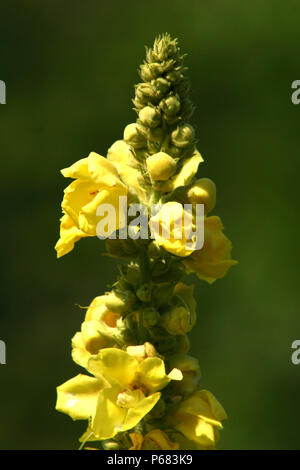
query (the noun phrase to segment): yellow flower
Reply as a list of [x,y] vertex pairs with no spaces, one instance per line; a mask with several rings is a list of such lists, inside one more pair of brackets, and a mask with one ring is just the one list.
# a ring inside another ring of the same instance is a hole
[[231,259],[231,250],[232,246],[230,241],[223,233],[223,226],[219,217],[215,216],[212,216],[205,219],[204,224],[204,244],[202,249],[195,251],[189,256],[183,262],[186,267],[188,272],[195,272],[199,278],[211,283],[215,281],[216,279],[224,277],[230,267],[238,263],[236,261]]
[[214,449],[219,437],[218,429],[222,429],[223,427],[221,421],[227,418],[226,412],[214,396],[208,390],[201,390],[194,393],[180,404],[172,419],[175,429],[179,431],[188,439],[195,442],[199,449]]
[[81,440],[100,440],[112,438],[118,433],[126,431],[132,428],[155,406],[161,395],[160,390],[166,386],[171,380],[182,380],[182,374],[178,369],[174,369],[166,376],[164,363],[159,357],[149,357],[141,362],[123,350],[112,348],[108,348],[100,351],[97,356],[91,356],[88,362],[87,370],[96,377],[77,376],[56,389],[58,393],[57,409],[69,415],[74,419],[90,419],[88,431],[82,436]]
[[116,339],[120,339],[120,331],[117,327],[117,323],[123,322],[119,315],[108,310],[105,304],[105,296],[97,296],[92,302],[86,313],[84,321],[81,326],[81,331],[76,333],[72,339],[72,359],[79,365],[86,368],[91,355],[97,354],[100,349],[113,346],[116,342]]
[[173,442],[166,433],[158,429],[153,429],[144,436],[138,433],[131,433],[130,437],[134,445],[128,450],[178,450],[180,445],[176,442]]
[[82,237],[91,236],[96,236],[97,225],[101,219],[97,214],[97,208],[102,204],[110,204],[116,209],[116,225],[115,229],[122,228],[122,221],[126,219],[121,215],[121,224],[119,221],[119,196],[127,196],[127,187],[121,181],[117,170],[114,165],[105,158],[93,152],[88,157],[80,160],[68,168],[61,170],[63,176],[75,179],[64,191],[64,197],[62,203],[62,208],[65,215],[61,218],[61,227],[60,238],[56,245],[57,256],[60,257],[71,251],[74,247],[74,243]]
[[194,250],[192,243],[193,239],[187,238],[186,234],[189,234],[194,227],[193,224],[193,215],[183,209],[182,203],[174,202],[168,202],[162,206],[158,213],[150,218],[150,227],[157,244],[176,256],[183,257],[189,256]]
[[131,148],[125,141],[119,140],[114,143],[109,149],[107,154],[107,158],[117,169],[119,174],[122,179],[133,193],[136,193],[140,201],[144,201],[146,198],[145,182],[143,177],[141,173],[138,168],[138,162],[135,158]]

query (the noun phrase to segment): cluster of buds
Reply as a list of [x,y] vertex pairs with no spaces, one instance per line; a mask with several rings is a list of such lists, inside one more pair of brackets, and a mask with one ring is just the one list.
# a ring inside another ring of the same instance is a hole
[[138,160],[143,160],[149,155],[158,154],[164,164],[163,152],[174,159],[170,166],[163,176],[157,176],[157,171],[149,172],[154,181],[168,179],[174,172],[178,160],[190,157],[193,153],[195,148],[195,133],[193,127],[187,123],[193,112],[193,106],[189,97],[189,83],[185,76],[186,69],[183,65],[184,57],[181,53],[176,41],[167,34],[156,39],[152,48],[147,49],[145,62],[140,67],[139,73],[143,82],[137,84],[135,88],[135,97],[133,101],[138,117],[136,123],[129,124],[124,131],[124,140],[135,150]]

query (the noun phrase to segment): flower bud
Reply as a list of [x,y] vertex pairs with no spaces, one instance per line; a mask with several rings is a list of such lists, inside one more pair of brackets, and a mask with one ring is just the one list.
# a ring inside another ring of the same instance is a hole
[[147,308],[142,311],[143,315],[143,322],[146,327],[150,327],[155,325],[159,322],[160,316],[159,312],[155,309],[152,307],[148,307],[150,308]]
[[180,148],[173,145],[170,145],[167,150],[168,154],[174,158],[180,158],[182,155],[183,150]]
[[161,119],[160,113],[154,108],[149,106],[145,106],[144,108],[140,110],[139,114],[139,118],[142,123],[143,124],[148,127],[153,128],[157,127],[160,123]]
[[151,85],[148,83],[141,83],[137,85],[136,86],[136,92],[135,90],[136,97],[138,100],[145,104],[150,100],[151,102],[151,99],[155,98],[155,94],[153,89]]
[[146,163],[148,171],[150,175],[153,180],[162,181],[168,180],[174,173],[176,169],[176,163],[172,157],[167,154],[163,152],[159,152],[147,158]]
[[153,260],[150,264],[151,269],[152,273],[152,276],[156,278],[159,277],[167,272],[168,269],[168,265],[165,259],[156,259],[158,260]]
[[145,63],[140,66],[140,70],[139,72],[141,77],[143,81],[147,82],[152,80],[154,78],[150,68],[149,64]]
[[216,185],[211,179],[207,178],[201,178],[196,181],[188,191],[187,195],[189,202],[196,204],[205,204],[205,213],[212,211],[215,206],[216,202]]
[[106,294],[105,299],[105,303],[107,308],[112,312],[121,314],[129,311],[133,305],[136,299],[134,293],[129,290],[123,291],[118,291],[114,290]]
[[180,148],[184,148],[193,144],[195,139],[195,132],[192,126],[188,124],[183,124],[185,125],[179,126],[173,131],[171,135],[171,139],[172,141],[175,146]]
[[122,271],[126,281],[130,284],[134,286],[136,286],[140,281],[140,275],[141,277],[140,269],[138,265],[133,263],[131,264],[122,266]]
[[156,94],[158,98],[160,98],[167,93],[170,87],[170,82],[164,78],[160,77],[155,80],[153,80],[152,84]]
[[174,84],[178,83],[179,80],[183,78],[183,77],[182,73],[178,70],[173,70],[169,72],[168,72],[166,76],[166,79],[172,83]]
[[188,372],[192,372],[196,374],[200,375],[200,372],[199,361],[195,358],[191,356],[183,354],[175,354],[169,358],[169,365],[171,369],[176,368],[180,369],[182,373]]
[[138,125],[135,123],[131,123],[126,126],[124,130],[124,139],[127,144],[137,149],[145,147],[146,143],[145,139],[144,138],[138,128]]
[[193,325],[191,321],[191,317],[190,313],[186,308],[182,306],[177,306],[179,307],[174,307],[169,311],[161,315],[160,322],[161,326],[163,326],[169,334],[174,335],[183,335],[191,330]]
[[165,99],[161,101],[160,106],[161,110],[168,116],[174,116],[179,112],[180,108],[180,102],[178,98],[174,96],[170,96]]
[[151,299],[151,286],[148,284],[143,284],[143,285],[139,287],[136,293],[137,296],[139,300],[140,300],[143,302],[149,302]]

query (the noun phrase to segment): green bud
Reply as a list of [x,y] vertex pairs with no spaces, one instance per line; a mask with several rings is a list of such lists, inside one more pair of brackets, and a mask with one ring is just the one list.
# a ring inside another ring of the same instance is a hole
[[143,81],[146,82],[151,81],[154,77],[149,64],[145,63],[146,64],[142,64],[140,67],[139,73]]
[[171,369],[176,368],[180,369],[182,373],[188,372],[192,372],[200,376],[200,372],[199,361],[195,358],[189,355],[183,354],[174,354],[169,358],[168,363],[169,361],[169,366]]
[[168,91],[170,88],[170,82],[164,78],[160,77],[155,80],[152,81],[152,85],[158,98],[162,98]]
[[167,263],[165,259],[158,259],[151,263],[151,267],[152,275],[153,277],[157,277],[163,275],[167,272],[168,268],[168,267]]
[[160,114],[156,109],[149,106],[145,106],[144,108],[140,110],[139,114],[139,118],[142,123],[143,124],[148,127],[154,128],[158,126],[160,124],[161,118]]
[[139,130],[138,126],[136,123],[132,123],[128,125],[127,125],[124,130],[124,139],[127,144],[137,149],[142,148],[146,146],[146,142],[145,139]]
[[161,101],[160,106],[161,110],[168,116],[174,116],[179,112],[180,108],[180,103],[179,99],[175,96],[170,96],[165,99]]
[[166,76],[166,79],[172,83],[174,84],[178,83],[179,80],[183,78],[183,77],[182,73],[178,70],[173,70],[169,72],[168,72]]
[[191,330],[193,325],[191,321],[191,316],[189,311],[185,307],[181,306],[177,306],[166,312],[161,316],[160,320],[160,324],[169,334],[174,335],[183,335]]
[[176,56],[178,47],[177,46],[177,41],[176,39],[172,40],[170,36],[166,34],[161,37],[159,37],[155,40],[152,51],[152,56],[154,59],[162,62],[172,57]]
[[159,322],[160,316],[159,312],[155,309],[152,307],[151,307],[144,309],[142,312],[144,325],[150,327],[155,325]]
[[132,263],[128,265],[122,265],[121,269],[126,281],[130,284],[134,286],[137,286],[140,280],[141,273],[140,270],[139,266],[136,264]]
[[188,124],[184,124],[183,126],[179,126],[173,131],[171,135],[171,139],[173,143],[176,147],[183,148],[193,145],[195,141],[195,132],[193,127],[192,126]]
[[144,285],[140,286],[136,292],[136,294],[139,300],[140,300],[143,302],[150,302],[151,298],[151,286],[148,284],[142,284]]
[[141,83],[136,85],[136,89],[135,94],[136,94],[136,98],[143,103],[146,103],[153,98],[155,98],[155,93],[151,84],[147,83]]
[[132,307],[136,300],[134,293],[131,290],[121,291],[114,290],[106,294],[105,300],[105,304],[108,309],[112,312],[121,314],[129,311]]
[[168,154],[174,158],[180,158],[182,155],[182,149],[178,147],[172,145],[168,147],[167,152]]

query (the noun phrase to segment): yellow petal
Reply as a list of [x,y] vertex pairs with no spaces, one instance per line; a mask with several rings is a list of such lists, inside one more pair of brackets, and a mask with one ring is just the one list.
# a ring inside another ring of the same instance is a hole
[[136,377],[138,368],[138,361],[123,350],[112,348],[108,348],[99,352],[97,356],[91,357],[88,363],[88,371],[97,377],[104,377],[112,384],[117,383],[119,386],[124,387],[131,385]]
[[147,397],[142,400],[133,408],[129,408],[127,413],[121,430],[124,431],[131,429],[135,426],[143,419],[145,415],[149,413],[156,404],[161,397],[161,393],[157,392]]
[[213,426],[194,416],[190,415],[180,414],[178,413],[177,417],[178,419],[178,423],[175,427],[188,439],[195,442],[199,445],[206,447],[210,447],[215,445],[215,435]]
[[177,370],[173,371],[168,375],[166,375],[164,362],[160,358],[156,357],[150,357],[142,361],[139,365],[139,380],[141,384],[145,386],[148,391],[152,393],[160,390],[166,386],[171,380],[182,380],[182,374]]
[[73,250],[75,243],[81,238],[89,236],[76,227],[73,221],[69,215],[65,214],[61,219],[60,232],[60,237],[58,241],[55,246],[55,250],[57,251],[57,257],[59,258],[63,256]]
[[72,357],[75,363],[85,368],[87,367],[88,361],[91,355],[87,350],[85,346],[81,332],[77,332],[72,339]]
[[69,167],[61,170],[61,172],[65,178],[66,177],[76,179],[89,179],[88,167],[88,163],[87,158],[84,158],[79,160],[73,164]]
[[91,429],[98,439],[108,439],[114,437],[119,432],[123,430],[123,425],[128,409],[119,407],[116,403],[118,394],[121,390],[119,386],[114,386],[102,390],[99,395],[94,415],[91,424]]
[[172,179],[172,188],[173,190],[180,186],[185,186],[190,182],[197,172],[199,164],[204,161],[203,160],[203,159],[199,152],[196,150],[192,157],[189,158],[185,160],[181,169],[177,175]]
[[107,345],[107,339],[101,334],[100,330],[100,326],[99,322],[91,320],[92,321],[86,321],[82,323],[81,328],[84,343],[87,350],[92,354],[97,354],[99,350]]
[[103,157],[92,151],[87,158],[88,164],[88,170],[91,180],[101,187],[102,186],[108,186],[110,187],[115,185],[116,181],[120,181],[117,169],[116,169],[115,165]]
[[107,158],[109,161],[113,162],[117,169],[120,176],[125,183],[136,191],[141,201],[145,199],[146,191],[143,187],[145,183],[143,176],[137,168],[138,164],[137,160],[135,159],[130,146],[123,141],[119,140],[112,145],[108,151]]
[[90,235],[95,236],[97,231],[97,225],[102,217],[97,216],[97,210],[100,205],[105,204],[109,204],[115,208],[116,220],[113,221],[111,233],[106,233],[108,238],[114,231],[123,227],[125,223],[125,218],[121,216],[121,222],[120,224],[119,197],[127,195],[127,188],[121,183],[115,182],[114,186],[110,188],[105,188],[97,190],[97,194],[85,204],[82,205],[79,216],[79,226],[82,231]]
[[94,183],[88,180],[74,180],[64,191],[64,197],[62,203],[62,207],[63,211],[71,217],[76,225],[80,228],[79,223],[79,217],[82,207],[86,205],[93,200],[95,196],[98,192],[98,186]]
[[97,403],[98,395],[104,384],[102,380],[80,374],[66,382],[58,387],[57,388],[57,399],[56,408],[57,410],[67,414],[74,420],[81,419],[87,419],[93,415]]

